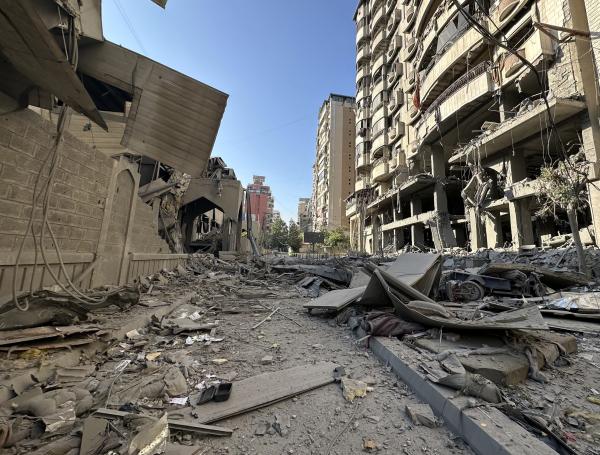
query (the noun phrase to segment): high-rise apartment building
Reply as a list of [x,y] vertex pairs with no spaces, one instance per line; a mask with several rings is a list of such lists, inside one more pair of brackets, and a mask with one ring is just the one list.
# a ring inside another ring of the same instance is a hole
[[298,215],[297,213],[299,227],[302,232],[306,232],[312,230],[311,211],[311,198],[300,198],[298,204]]
[[[352,248],[374,252],[400,249],[406,244],[440,249],[471,244],[471,248],[539,244],[544,237],[569,231],[566,213],[558,210],[558,221],[538,214],[544,190],[539,179],[542,167],[553,166],[578,153],[597,164],[600,141],[597,68],[590,42],[588,19],[600,22],[600,7],[591,0],[396,0],[361,0],[355,13],[357,54],[356,185],[345,210],[350,219]],[[590,186],[590,209],[579,214],[580,228],[592,224],[600,233],[600,196],[596,186]],[[598,166],[590,166],[589,179],[597,180]]]
[[345,200],[354,190],[355,175],[354,166],[355,131],[355,99],[351,97],[332,94],[323,104],[320,110],[317,135],[316,157],[313,167],[312,220],[314,230],[339,227],[348,228],[348,219],[346,215]]
[[250,207],[246,207],[246,216],[248,216],[248,211],[251,215],[253,224],[259,224],[255,227],[256,233],[269,231],[273,220],[274,199],[269,185],[265,185],[265,176],[253,176],[253,183],[247,185],[247,191],[249,195],[250,203]]

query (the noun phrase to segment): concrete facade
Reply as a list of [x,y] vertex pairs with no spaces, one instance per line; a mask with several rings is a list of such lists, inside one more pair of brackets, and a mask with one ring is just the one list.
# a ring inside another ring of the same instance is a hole
[[297,213],[299,227],[302,232],[306,232],[311,230],[311,226],[312,222],[311,217],[311,198],[300,198],[298,204],[298,215]]
[[355,179],[354,164],[355,134],[355,98],[337,95],[332,94],[323,104],[319,113],[316,157],[313,167],[312,218],[312,227],[316,232],[324,228],[332,228],[341,227],[346,229],[349,225],[345,209],[345,200],[354,190]]
[[[555,221],[538,216],[539,203],[537,181],[542,166],[552,166],[581,150],[593,164],[589,177],[597,179],[598,123],[598,83],[594,50],[587,34],[600,19],[598,3],[581,0],[499,0],[484,8],[480,2],[459,2],[464,11],[460,11],[452,0],[360,0],[356,13],[357,74],[356,187],[345,208],[350,219],[352,247],[372,253],[398,250],[407,244],[441,250],[452,246],[489,247],[541,244],[542,237],[569,232],[564,213]],[[600,208],[579,214],[580,228],[592,224],[600,233]],[[495,38],[489,40],[466,19],[471,17]],[[503,40],[529,64],[499,46]],[[570,30],[578,31],[571,40],[562,40]]]
[[269,231],[273,220],[274,199],[271,190],[270,186],[266,185],[264,176],[253,176],[253,183],[247,185],[246,190],[249,196],[250,202],[250,211],[246,206],[246,215],[250,214],[257,236],[261,233]]

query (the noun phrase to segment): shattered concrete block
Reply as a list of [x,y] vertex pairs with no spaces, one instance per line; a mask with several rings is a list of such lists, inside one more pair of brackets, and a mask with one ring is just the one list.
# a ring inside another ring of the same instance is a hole
[[414,405],[406,405],[405,409],[407,414],[415,425],[422,425],[431,428],[433,428],[437,426],[436,418],[429,404],[416,404]]
[[266,365],[272,364],[273,362],[273,356],[269,355],[265,356],[261,359],[261,364]]
[[349,377],[343,377],[341,380],[342,389],[344,398],[348,401],[353,402],[354,399],[358,397],[362,397],[366,396],[367,392],[367,385],[365,382],[348,378]]
[[186,380],[184,376],[178,368],[172,368],[165,376],[164,380],[165,384],[165,388],[169,396],[173,397],[182,395],[186,394],[188,390],[188,386]]

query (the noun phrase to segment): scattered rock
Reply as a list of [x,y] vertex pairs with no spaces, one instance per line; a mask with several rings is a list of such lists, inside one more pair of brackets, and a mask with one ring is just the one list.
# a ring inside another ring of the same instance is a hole
[[431,428],[433,428],[437,426],[436,418],[431,408],[428,404],[418,404],[414,405],[406,405],[405,409],[407,414],[415,425],[422,425]]
[[365,451],[370,452],[379,450],[379,446],[378,445],[373,439],[366,437],[364,438],[363,439],[363,448]]
[[273,356],[269,355],[265,355],[261,360],[261,364],[266,365],[272,364],[273,362]]
[[344,376],[341,380],[342,389],[344,398],[348,401],[353,402],[354,399],[358,397],[362,397],[366,396],[367,392],[367,385],[365,382],[345,377]]

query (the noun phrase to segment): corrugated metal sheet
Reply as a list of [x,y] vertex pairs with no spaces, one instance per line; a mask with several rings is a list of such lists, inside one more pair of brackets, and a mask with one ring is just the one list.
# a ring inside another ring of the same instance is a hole
[[83,113],[99,125],[107,127],[96,108],[94,103],[70,65],[56,42],[37,12],[36,2],[32,0],[0,0],[0,51],[21,74],[38,86],[55,95],[78,112]]
[[150,157],[194,176],[200,176],[205,168],[214,144],[227,101],[228,95],[145,57],[109,42],[106,42],[83,47],[80,52],[80,71],[99,80],[117,87],[133,95],[133,100],[122,144],[133,152]]

